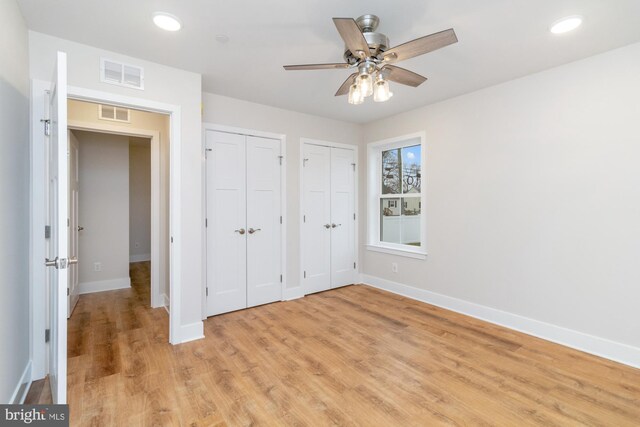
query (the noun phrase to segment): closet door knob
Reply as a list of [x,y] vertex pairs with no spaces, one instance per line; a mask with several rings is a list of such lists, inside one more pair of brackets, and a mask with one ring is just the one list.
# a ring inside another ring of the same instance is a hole
[[335,228],[341,226],[341,224],[337,224],[333,223],[331,224],[331,228]]
[[331,225],[330,224],[326,224],[323,226],[327,229],[330,229],[331,227]]
[[258,228],[258,229],[249,228],[248,232],[249,234],[253,234],[258,231],[260,231],[262,230]]
[[241,228],[234,231],[240,234],[240,235],[244,235],[245,233],[245,229],[243,228]]

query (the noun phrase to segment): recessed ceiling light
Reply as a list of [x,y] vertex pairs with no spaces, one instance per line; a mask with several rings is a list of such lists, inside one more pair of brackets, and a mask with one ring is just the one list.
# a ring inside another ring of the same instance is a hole
[[583,18],[577,15],[566,17],[557,21],[550,27],[550,31],[555,34],[560,34],[568,32],[573,30],[577,28],[581,25]]
[[171,32],[177,31],[181,29],[182,25],[180,21],[176,16],[163,12],[156,12],[153,16],[153,22],[160,28],[167,31],[173,31]]

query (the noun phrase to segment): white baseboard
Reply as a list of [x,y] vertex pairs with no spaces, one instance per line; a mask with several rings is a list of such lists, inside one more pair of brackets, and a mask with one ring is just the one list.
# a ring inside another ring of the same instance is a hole
[[640,368],[640,348],[594,336],[570,329],[514,314],[478,304],[440,294],[372,276],[362,275],[362,282],[371,286],[413,299],[440,307],[486,321],[566,346],[637,368]]
[[132,287],[131,286],[131,281],[129,277],[124,277],[126,278],[121,278],[108,280],[88,282],[83,282],[79,284],[79,293],[83,294],[106,291],[128,288]]
[[163,306],[167,312],[168,313],[170,313],[170,301],[168,296],[164,293],[161,296]]
[[189,324],[180,326],[179,335],[179,342],[173,343],[174,344],[179,344],[188,342],[204,338],[204,323],[201,321]]
[[151,254],[138,254],[136,255],[130,255],[130,263],[141,262],[150,261],[151,259]]
[[305,295],[304,291],[302,286],[296,286],[298,287],[289,288],[285,288],[283,291],[283,295],[282,299],[283,301],[287,301],[296,299],[304,297]]
[[13,404],[23,404],[30,388],[32,381],[32,362],[33,361],[29,360],[11,397],[8,403]]

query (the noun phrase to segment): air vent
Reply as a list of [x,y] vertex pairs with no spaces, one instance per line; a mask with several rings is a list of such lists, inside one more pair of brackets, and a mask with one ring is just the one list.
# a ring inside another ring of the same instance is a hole
[[98,113],[99,119],[106,120],[130,123],[130,110],[125,108],[108,105],[98,104]]
[[101,81],[107,83],[132,88],[143,90],[144,88],[144,75],[143,68],[119,62],[104,58],[101,58]]

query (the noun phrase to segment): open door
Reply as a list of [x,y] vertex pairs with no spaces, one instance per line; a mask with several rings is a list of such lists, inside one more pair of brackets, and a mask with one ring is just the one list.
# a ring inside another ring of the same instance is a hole
[[48,269],[49,317],[50,341],[49,346],[49,375],[53,404],[66,404],[67,362],[67,326],[66,322],[68,274],[69,263],[78,262],[68,258],[68,227],[69,193],[67,121],[67,77],[66,54],[58,51],[50,95],[49,119],[47,123],[48,165],[48,212],[47,223],[50,229],[48,241],[46,265]]

